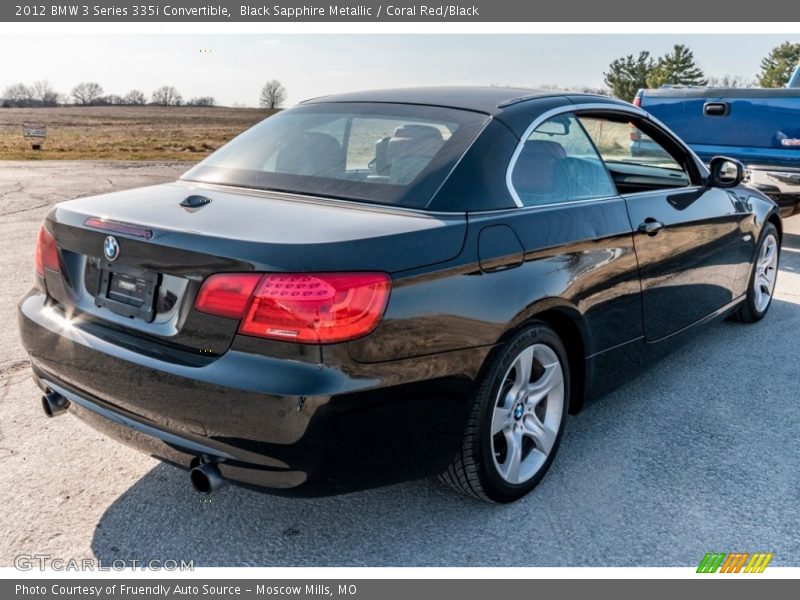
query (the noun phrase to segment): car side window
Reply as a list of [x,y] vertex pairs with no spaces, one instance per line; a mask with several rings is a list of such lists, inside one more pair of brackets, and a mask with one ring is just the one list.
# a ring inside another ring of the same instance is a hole
[[619,192],[625,194],[686,187],[691,185],[691,178],[688,172],[675,157],[666,149],[664,144],[650,136],[636,122],[624,117],[607,118],[581,115],[578,119],[596,146]]
[[576,118],[570,115],[559,115],[544,122],[535,129],[524,142],[518,155],[511,174],[511,184],[523,206],[536,206],[611,196],[617,193],[612,181],[591,141]]

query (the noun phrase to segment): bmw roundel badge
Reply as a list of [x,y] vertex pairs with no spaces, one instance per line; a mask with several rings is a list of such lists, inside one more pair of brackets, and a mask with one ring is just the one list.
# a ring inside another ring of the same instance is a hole
[[112,236],[107,236],[104,241],[103,246],[103,251],[106,259],[110,261],[114,261],[119,257],[120,251],[119,244],[116,238]]

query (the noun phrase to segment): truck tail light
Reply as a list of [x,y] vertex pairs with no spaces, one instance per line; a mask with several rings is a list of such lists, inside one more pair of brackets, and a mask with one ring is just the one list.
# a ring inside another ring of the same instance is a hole
[[388,300],[391,284],[389,276],[384,273],[309,273],[305,274],[219,274],[207,278],[198,294],[195,307],[202,312],[241,319],[239,330],[241,334],[280,340],[308,343],[327,343],[347,341],[361,337],[373,331],[382,317]]
[[58,252],[55,239],[51,232],[43,225],[38,232],[35,254],[35,271],[38,276],[45,277],[45,269],[56,272],[60,271]]
[[632,102],[633,106],[637,107],[641,107],[642,97],[642,92],[643,91],[639,90],[634,98]]

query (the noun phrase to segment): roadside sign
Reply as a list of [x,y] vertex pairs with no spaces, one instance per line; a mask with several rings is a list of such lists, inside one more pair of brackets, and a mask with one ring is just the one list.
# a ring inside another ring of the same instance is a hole
[[23,136],[26,138],[46,138],[46,124],[37,122],[27,122],[23,124]]

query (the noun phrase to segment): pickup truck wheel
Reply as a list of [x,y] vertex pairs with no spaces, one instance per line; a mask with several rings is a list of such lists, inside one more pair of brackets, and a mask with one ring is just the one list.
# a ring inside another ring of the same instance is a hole
[[555,457],[563,431],[570,388],[569,367],[564,346],[555,332],[545,324],[537,322],[516,334],[499,354],[493,358],[479,384],[473,409],[463,436],[461,449],[440,479],[454,489],[481,500],[497,502],[511,502],[527,494],[541,481]]
[[771,303],[774,292],[778,272],[780,253],[780,246],[777,231],[773,224],[767,223],[763,228],[760,241],[756,252],[745,300],[733,316],[735,320],[747,323],[753,323],[762,319],[767,312]]

